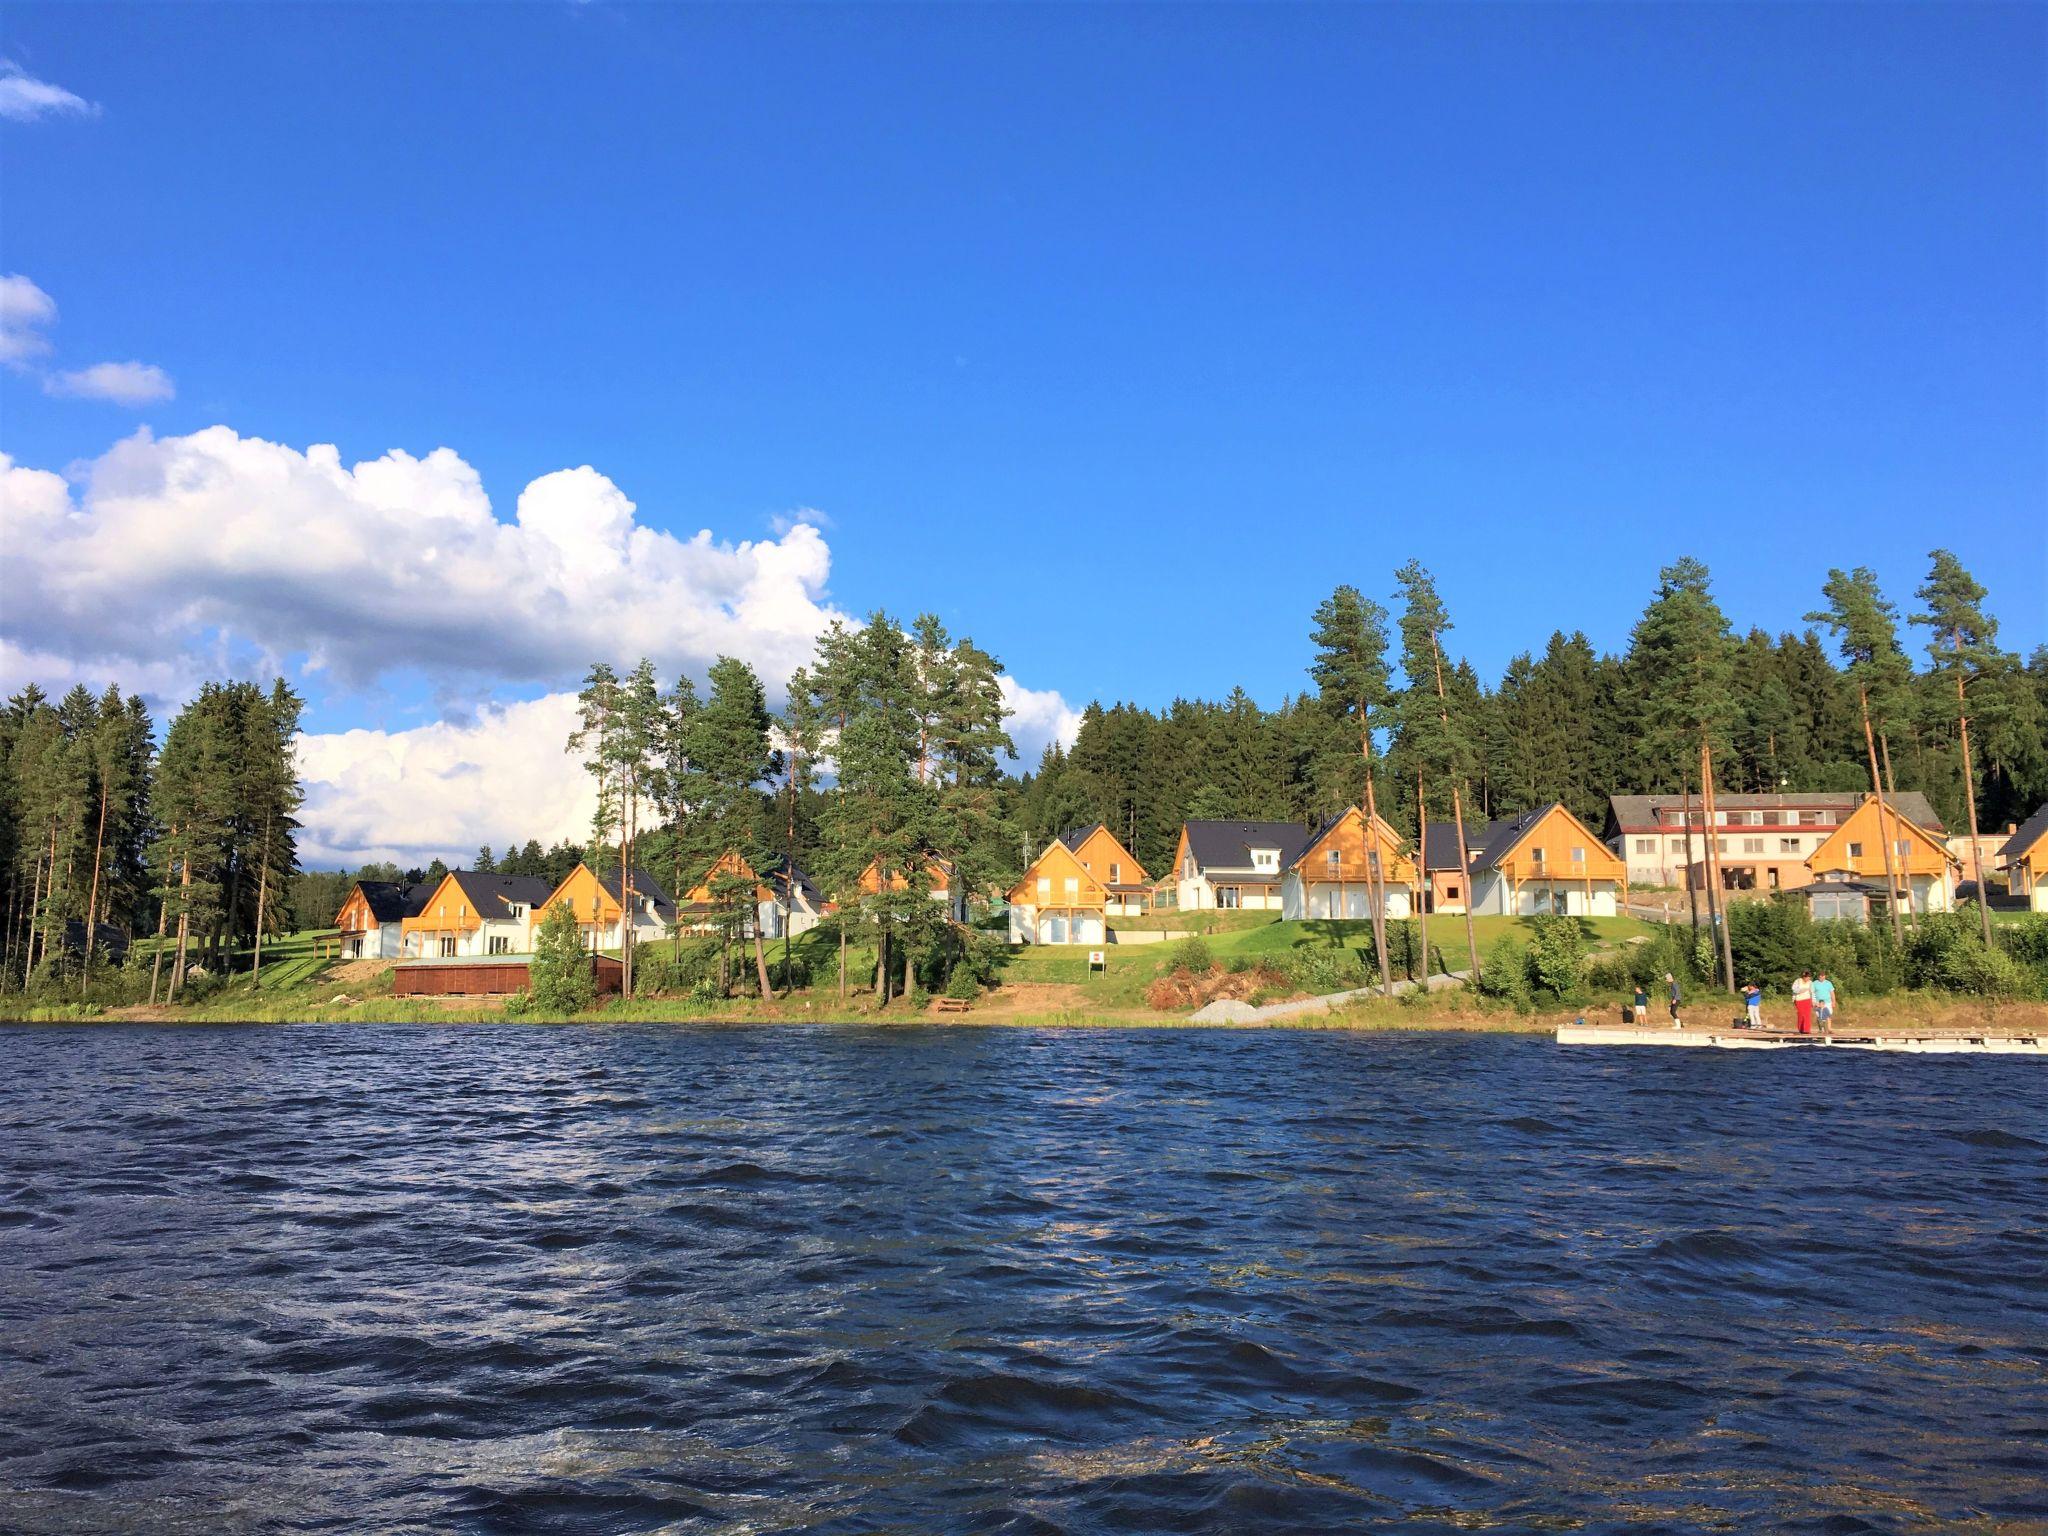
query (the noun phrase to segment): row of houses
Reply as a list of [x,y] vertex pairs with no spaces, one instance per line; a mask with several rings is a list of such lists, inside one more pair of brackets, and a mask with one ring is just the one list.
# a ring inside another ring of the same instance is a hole
[[[1860,916],[1885,895],[1885,841],[1890,841],[1894,899],[1917,913],[1951,909],[1959,882],[1975,868],[1967,839],[1950,839],[1923,795],[1911,791],[1880,801],[1869,794],[1722,795],[1710,822],[1701,807],[1673,796],[1613,796],[1603,837],[1557,802],[1513,817],[1467,825],[1462,853],[1455,824],[1430,822],[1419,845],[1355,806],[1319,825],[1284,821],[1200,820],[1184,823],[1169,871],[1157,880],[1103,823],[1073,829],[1052,840],[1007,893],[1009,939],[1016,944],[1105,944],[1110,918],[1176,910],[1264,910],[1290,920],[1369,919],[1373,891],[1382,890],[1385,916],[1401,920],[1421,910],[1446,914],[1613,916],[1626,905],[1630,887],[1695,887],[1706,883],[1709,836],[1728,893],[1805,890],[1817,916]],[[720,916],[712,891],[728,877],[754,882],[754,928],[771,940],[808,931],[835,907],[805,871],[774,858],[757,867],[727,851],[678,902],[647,871],[631,871],[621,906],[619,879],[581,865],[560,883],[462,869],[415,885],[362,881],[352,889],[337,919],[347,957],[432,960],[510,956],[530,952],[538,925],[558,905],[570,909],[587,949],[617,949],[628,926],[640,941],[712,929]],[[1984,863],[2005,872],[2013,896],[2048,913],[2048,806],[2000,836]],[[966,921],[968,895],[943,864],[921,877],[954,921]],[[882,890],[878,867],[870,865],[857,884],[868,895]],[[888,888],[908,888],[898,872]]]
[[[601,876],[582,863],[556,886],[540,879],[467,870],[450,871],[438,880],[411,884],[359,880],[345,899],[336,918],[344,957],[404,960],[446,960],[516,956],[531,952],[538,928],[554,908],[565,907],[574,915],[584,948],[599,951],[619,948],[629,927],[637,943],[713,929],[723,914],[712,893],[727,878],[754,883],[751,929],[769,940],[798,935],[814,927],[832,907],[808,873],[775,857],[756,867],[734,850],[718,858],[678,903],[652,874],[635,868],[623,883],[615,872]],[[930,876],[932,898],[964,918],[964,902],[943,868]],[[881,889],[877,869],[872,864],[861,876],[861,888],[871,894]],[[891,879],[891,889],[906,888],[899,874]]]
[[1915,913],[1953,909],[1959,884],[1981,856],[1986,870],[2004,869],[2014,896],[2048,912],[2048,806],[1995,840],[1950,839],[1923,794],[1837,794],[1717,795],[1713,816],[1682,796],[1614,796],[1601,835],[1559,803],[1466,827],[1463,849],[1454,823],[1429,822],[1419,845],[1355,806],[1317,826],[1291,821],[1201,820],[1184,823],[1169,872],[1156,880],[1105,825],[1097,824],[1060,834],[1007,894],[1012,943],[1102,945],[1110,917],[1173,910],[1266,910],[1290,920],[1370,918],[1373,890],[1382,890],[1385,916],[1400,920],[1420,910],[1444,914],[1613,916],[1627,904],[1629,887],[1699,889],[1708,882],[1710,836],[1723,889],[1732,895],[1804,890],[1818,916],[1863,916],[1889,898]]

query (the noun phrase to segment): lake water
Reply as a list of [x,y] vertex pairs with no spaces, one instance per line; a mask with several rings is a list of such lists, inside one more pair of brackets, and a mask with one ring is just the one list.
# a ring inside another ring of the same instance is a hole
[[0,1029],[0,1529],[23,1531],[923,1532],[2048,1530],[2048,1072],[2031,1063],[1838,1053],[1564,1050],[1532,1037],[1173,1031],[488,1026]]

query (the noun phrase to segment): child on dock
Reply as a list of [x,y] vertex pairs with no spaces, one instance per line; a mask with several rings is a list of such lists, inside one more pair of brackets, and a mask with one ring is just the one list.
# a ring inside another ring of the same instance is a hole
[[1811,991],[1813,1006],[1816,1018],[1823,1033],[1829,1031],[1835,1011],[1836,988],[1826,972],[1822,971],[1812,984]]
[[1795,1012],[1797,1032],[1803,1035],[1812,1033],[1813,1023],[1813,984],[1811,970],[1806,970],[1792,981],[1790,992]]
[[1638,982],[1635,988],[1632,1006],[1631,1021],[1639,1026],[1647,1024],[1649,1016],[1649,999],[1646,984]]
[[1762,1028],[1761,1004],[1762,990],[1758,983],[1751,981],[1744,986],[1742,994],[1747,1016],[1747,1027],[1754,1030]]

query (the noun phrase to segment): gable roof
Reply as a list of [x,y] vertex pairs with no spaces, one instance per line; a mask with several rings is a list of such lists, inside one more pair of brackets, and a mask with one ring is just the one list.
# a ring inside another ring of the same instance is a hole
[[1119,856],[1119,863],[1127,862],[1129,871],[1135,872],[1139,879],[1110,882],[1104,875],[1101,882],[1110,889],[1121,892],[1149,889],[1150,878],[1140,861],[1105,824],[1099,821],[1082,827],[1069,829],[1058,834],[1057,841],[1076,854],[1092,839],[1099,835],[1108,839]]
[[366,906],[379,924],[399,922],[406,918],[419,916],[439,882],[424,881],[415,883],[359,880],[352,889],[362,894]]
[[[664,886],[644,870],[636,868],[628,873],[628,889],[652,902],[656,917],[665,922],[672,922],[676,910],[674,902]],[[616,905],[620,888],[620,878],[616,870],[601,874],[585,861],[579,861],[577,868],[535,902],[536,907],[552,900],[581,871],[588,871],[603,893]]]
[[[1462,867],[1459,855],[1456,822],[1432,822],[1427,823],[1426,872],[1457,872]],[[1490,822],[1477,827],[1467,826],[1467,849],[1477,864],[1477,855],[1484,845],[1486,829],[1499,824]]]
[[[507,919],[511,917],[510,907],[514,904],[537,908],[547,900],[553,889],[547,881],[535,877],[513,876],[467,870],[451,870],[447,874],[465,894],[473,911],[487,919]],[[434,888],[429,888],[419,899],[419,906],[412,915],[422,911]]]
[[1277,848],[1281,870],[1291,866],[1311,840],[1311,828],[1300,822],[1240,820],[1189,821],[1184,824],[1184,841],[1200,872],[1210,869],[1248,870],[1252,868],[1251,848]]
[[1106,825],[1100,821],[1060,832],[1057,840],[1064,844],[1070,851],[1077,851],[1097,830],[1106,830]]
[[824,898],[820,889],[801,865],[793,864],[779,853],[762,860],[755,872],[760,883],[772,891],[780,899],[785,893],[785,869],[789,872],[790,894],[796,902],[816,910],[823,910]]
[[[1894,813],[1891,800],[1887,795],[1881,821],[1876,795],[1867,793],[1855,813],[1845,818],[1822,840],[1804,862],[1818,873],[1846,866],[1850,844],[1847,834],[1859,820],[1863,811],[1869,810],[1873,820],[1879,820],[1877,835],[1881,843],[1890,841],[1884,825]],[[1903,825],[1910,838],[1938,854],[1948,865],[1960,869],[1963,862],[1948,848],[1946,841],[1935,832],[1905,816]],[[1906,864],[1910,870],[1910,855]]]
[[[1732,794],[1716,791],[1716,811],[1783,810],[1836,810],[1844,820],[1867,799],[1870,791],[1818,792],[1771,794]],[[1626,832],[1657,830],[1660,826],[1659,809],[1671,812],[1674,818],[1681,813],[1686,799],[1680,792],[1648,795],[1614,795],[1609,797],[1608,828]],[[1923,792],[1910,790],[1903,792],[1886,791],[1886,805],[1918,825],[1937,834],[1946,830]],[[1695,792],[1691,803],[1695,816],[1701,812],[1700,796]]]
[[2020,858],[2039,847],[2048,835],[2048,804],[2044,804],[2022,823],[2005,841],[2000,851],[2000,857],[2008,863]]

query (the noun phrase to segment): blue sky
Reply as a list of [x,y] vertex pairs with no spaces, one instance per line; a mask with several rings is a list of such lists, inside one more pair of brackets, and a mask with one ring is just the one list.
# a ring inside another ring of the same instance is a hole
[[[145,424],[161,440],[218,425],[297,450],[335,443],[342,464],[446,447],[475,469],[500,520],[535,478],[587,463],[636,504],[638,525],[722,541],[774,539],[794,509],[817,508],[833,609],[937,610],[1039,691],[1156,703],[1242,684],[1267,703],[1305,684],[1307,612],[1340,579],[1382,596],[1411,554],[1436,570],[1464,649],[1487,676],[1561,626],[1619,648],[1664,561],[1703,556],[1737,625],[1796,626],[1830,564],[1872,563],[1903,604],[1941,542],[1984,577],[2015,648],[2048,639],[2048,10],[2038,6],[668,7],[604,4],[80,8],[16,3],[0,14],[0,57],[95,107],[0,122],[6,181],[0,271],[27,276],[55,305],[44,359],[0,375],[0,446],[19,464],[64,472]],[[457,698],[532,698],[559,678],[437,674],[431,655],[376,677],[309,674],[315,727],[402,726]],[[175,398],[128,405],[47,393],[52,370],[143,361],[175,379]],[[1058,594],[1108,577],[1126,600],[1050,624]]]

